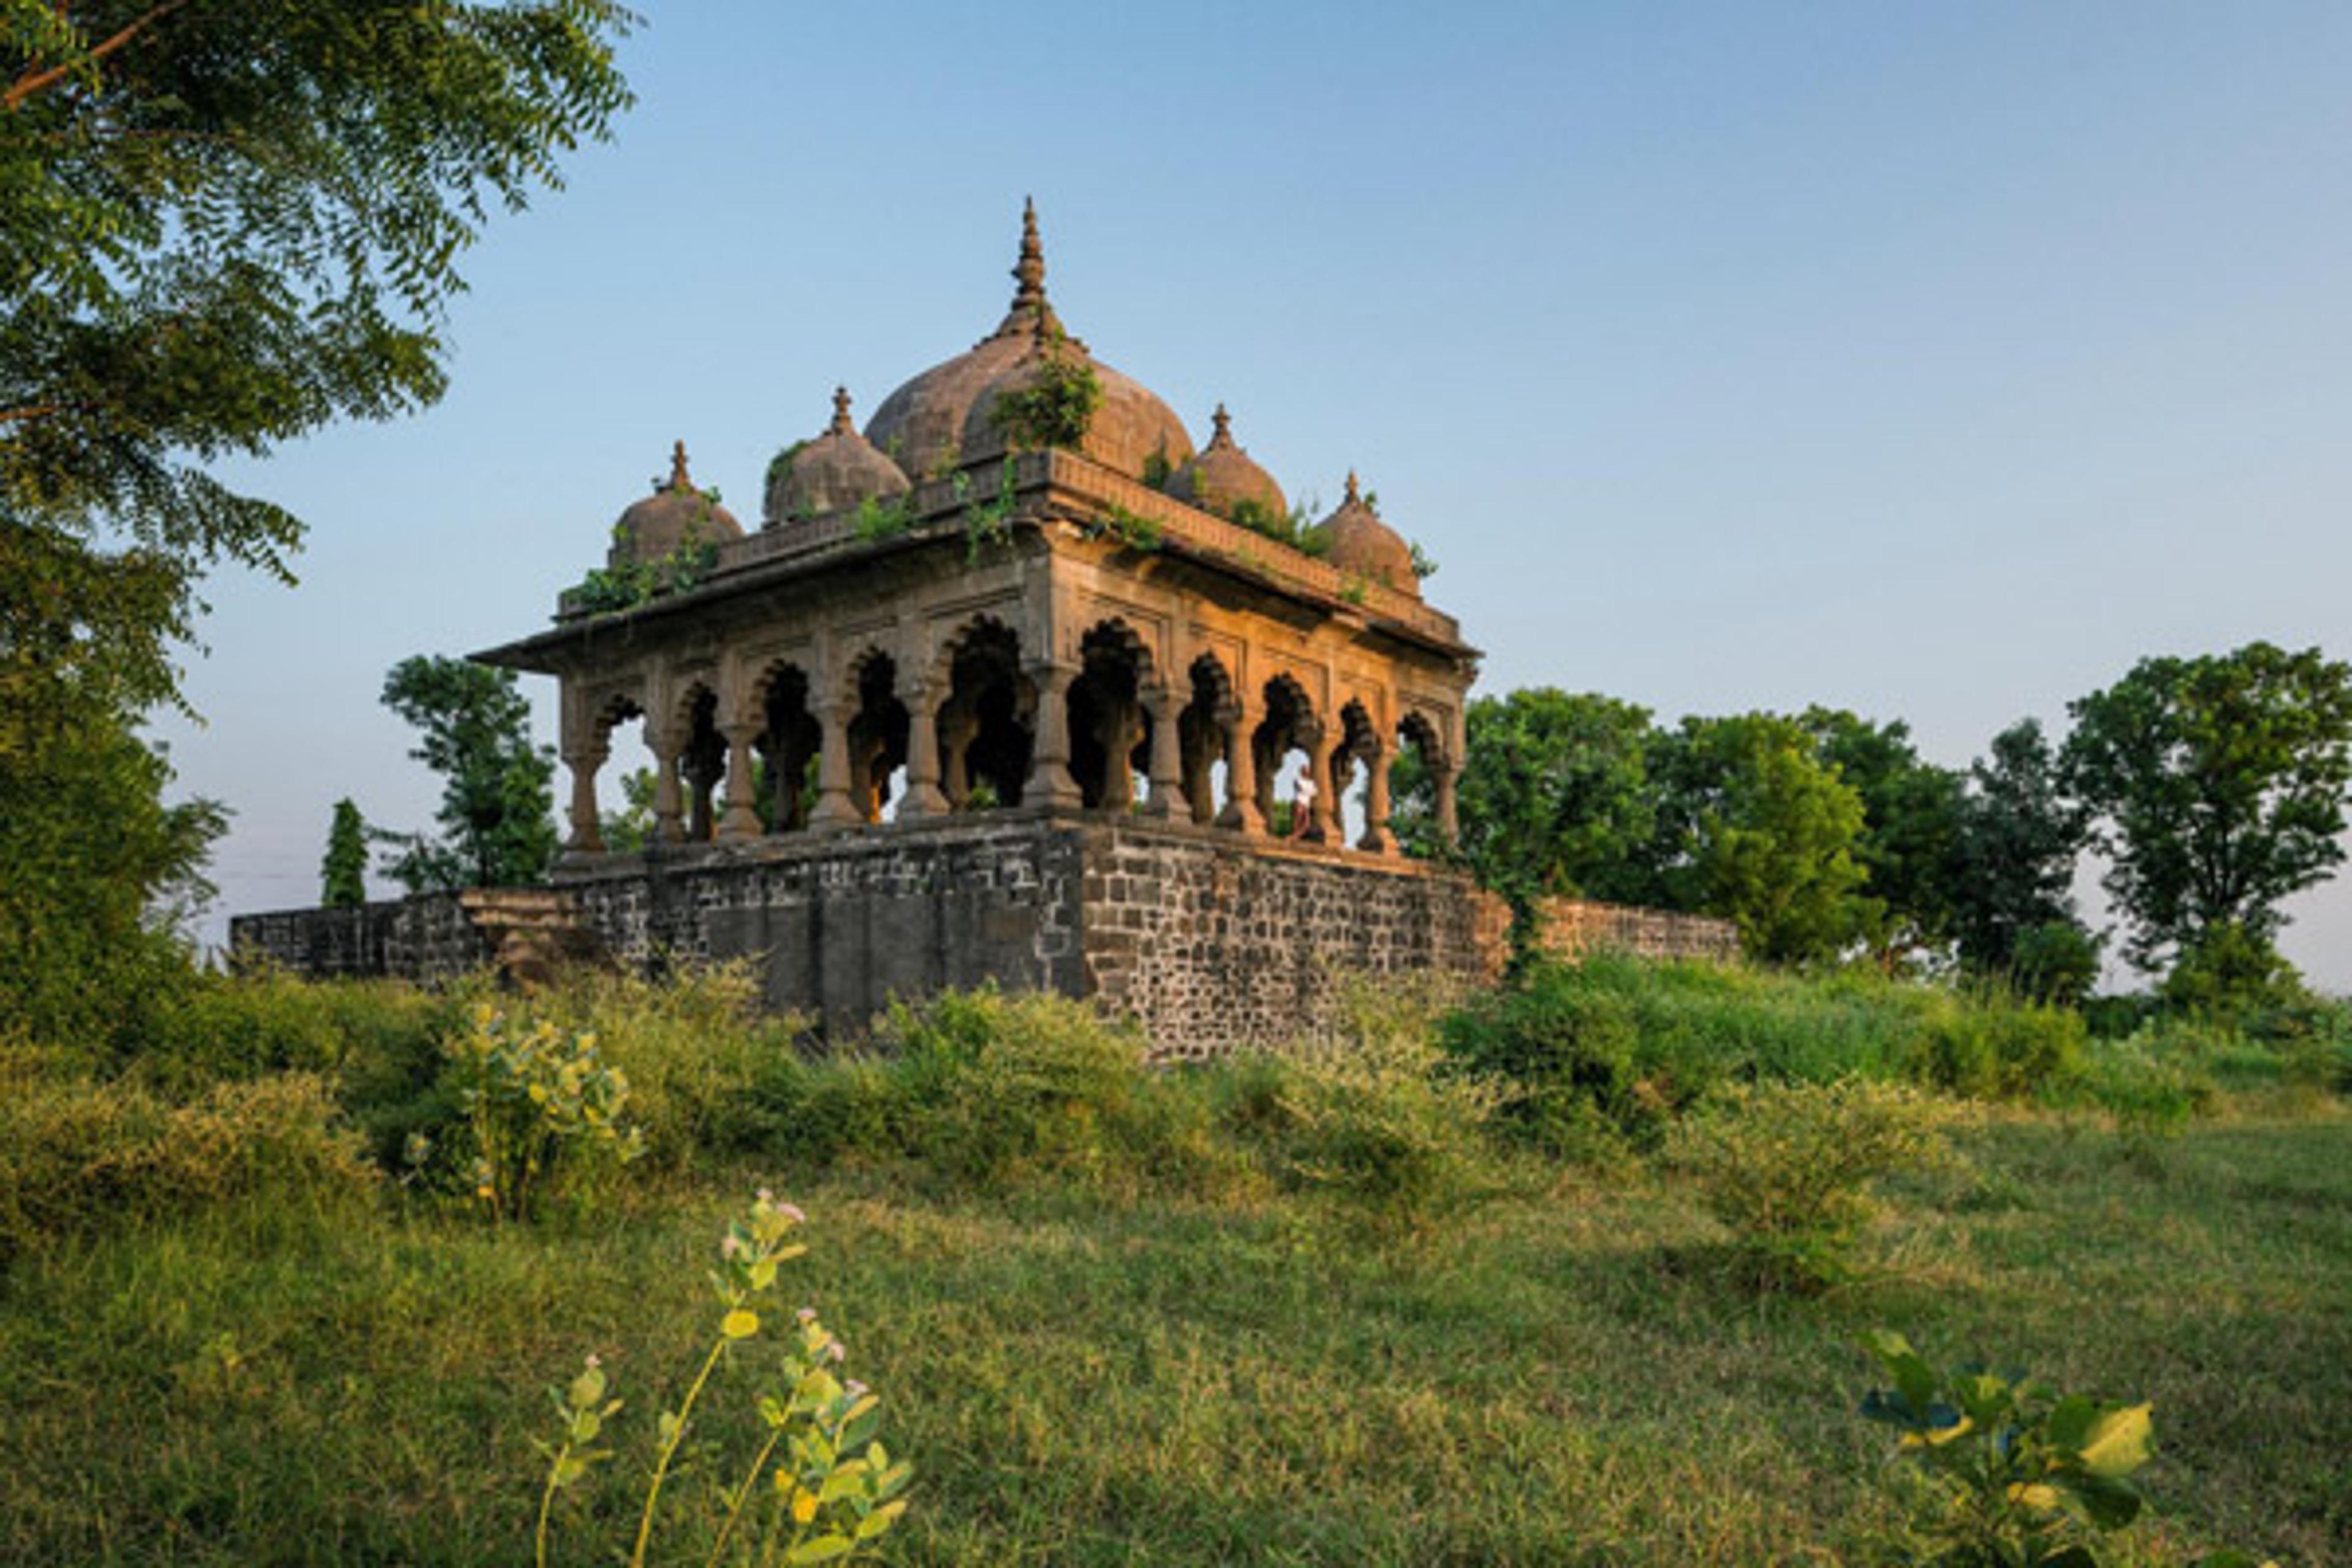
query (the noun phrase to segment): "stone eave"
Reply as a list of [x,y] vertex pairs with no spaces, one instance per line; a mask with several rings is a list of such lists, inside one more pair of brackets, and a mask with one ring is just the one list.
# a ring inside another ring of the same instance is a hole
[[1004,485],[997,458],[917,486],[905,500],[913,521],[902,533],[866,538],[854,510],[798,521],[720,543],[718,565],[702,584],[630,609],[599,614],[561,611],[553,628],[471,655],[478,663],[556,676],[583,657],[645,637],[662,638],[673,622],[707,612],[745,593],[858,566],[889,556],[949,542],[963,547],[971,509],[1010,496],[1013,506],[1006,526],[1036,529],[1053,521],[1081,531],[1122,513],[1153,525],[1160,534],[1156,548],[1223,575],[1307,605],[1337,622],[1369,629],[1474,668],[1482,653],[1462,640],[1455,619],[1379,582],[1352,576],[1279,542],[1185,504],[1076,453],[1049,450],[1013,454],[1012,484]]

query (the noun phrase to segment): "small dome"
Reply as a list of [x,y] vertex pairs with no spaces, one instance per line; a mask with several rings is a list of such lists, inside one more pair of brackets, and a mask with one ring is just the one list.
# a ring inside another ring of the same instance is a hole
[[1274,478],[1230,437],[1230,416],[1221,403],[1213,415],[1213,433],[1206,447],[1170,476],[1166,491],[1171,497],[1230,520],[1244,502],[1271,521],[1287,515],[1287,501]]
[[1155,455],[1171,468],[1192,456],[1192,444],[1181,421],[1158,398],[1130,379],[1088,357],[1084,344],[1066,335],[1045,294],[1045,269],[1033,202],[1025,205],[1020,258],[1012,273],[1018,285],[1009,310],[993,333],[967,353],[926,370],[887,397],[866,426],[866,440],[915,479],[1002,452],[1003,440],[992,415],[995,397],[1015,386],[1049,344],[1077,354],[1092,365],[1105,395],[1081,449],[1097,460],[1139,478]]
[[672,472],[666,485],[657,480],[654,494],[626,508],[614,526],[608,563],[617,567],[630,561],[651,562],[668,555],[690,537],[714,542],[741,538],[744,531],[733,516],[694,485],[688,475],[686,445],[681,439],[674,447]]
[[1000,455],[1007,448],[1006,435],[998,419],[999,399],[1034,383],[1040,364],[1052,355],[1068,355],[1093,370],[1102,396],[1078,447],[1087,458],[1130,477],[1142,478],[1157,461],[1165,472],[1188,463],[1194,454],[1191,438],[1181,420],[1158,396],[1129,377],[1091,357],[1082,342],[1055,336],[1042,325],[1033,334],[1031,351],[983,386],[971,404],[961,431],[962,460],[974,461]]
[[866,500],[903,495],[912,488],[905,472],[859,434],[849,416],[850,398],[845,389],[837,387],[834,396],[834,417],[826,432],[797,447],[772,469],[763,511],[765,526],[772,528],[794,520],[810,518],[856,506]]
[[1328,544],[1325,559],[1340,571],[1379,582],[1393,590],[1419,598],[1420,578],[1413,569],[1412,548],[1403,538],[1387,525],[1360,497],[1357,477],[1351,469],[1347,479],[1345,498],[1340,507],[1316,527]]

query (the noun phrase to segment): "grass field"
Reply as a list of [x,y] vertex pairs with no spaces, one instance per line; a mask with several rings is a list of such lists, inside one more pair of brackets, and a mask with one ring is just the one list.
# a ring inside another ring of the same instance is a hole
[[[2252,1100],[2171,1138],[2125,1145],[2102,1120],[1990,1110],[1958,1135],[1971,1167],[1904,1184],[1867,1246],[1874,1277],[1816,1300],[1752,1295],[1731,1282],[1722,1235],[1671,1178],[1500,1158],[1496,1196],[1409,1231],[1365,1230],[1309,1194],[1140,1195],[1044,1180],[983,1197],[876,1169],[800,1169],[783,1155],[644,1177],[587,1211],[509,1227],[396,1194],[237,1200],[99,1227],[21,1257],[0,1283],[0,1560],[14,1563],[527,1563],[552,1385],[596,1351],[623,1398],[613,1470],[556,1516],[559,1561],[608,1563],[624,1542],[656,1409],[690,1372],[713,1315],[701,1275],[723,1221],[758,1184],[788,1192],[809,1210],[811,1253],[790,1268],[784,1295],[817,1305],[887,1404],[888,1442],[919,1467],[912,1509],[888,1555],[899,1563],[1739,1563],[1867,1561],[1896,1514],[1874,1479],[1891,1443],[1854,1414],[1869,1378],[1856,1335],[1888,1325],[1938,1357],[2023,1363],[2066,1389],[2155,1403],[2160,1458],[2145,1474],[2160,1512],[2126,1535],[2122,1561],[2162,1564],[2226,1543],[2307,1565],[2352,1561],[2352,1127],[2336,1100],[2275,1117]],[[711,1432],[748,1432],[750,1363],[721,1373]],[[674,1561],[694,1562],[709,1475],[688,1475]]]

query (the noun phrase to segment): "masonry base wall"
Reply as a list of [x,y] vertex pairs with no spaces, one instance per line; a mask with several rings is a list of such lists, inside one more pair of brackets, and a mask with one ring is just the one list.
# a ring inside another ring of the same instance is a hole
[[[1244,847],[1222,830],[1088,814],[1011,811],[815,838],[676,848],[590,861],[558,876],[574,919],[610,959],[646,973],[679,958],[754,960],[769,1005],[812,1013],[834,1031],[855,1031],[892,1001],[987,983],[1088,997],[1140,1021],[1159,1055],[1196,1058],[1291,1037],[1318,1015],[1339,972],[1438,970],[1476,978],[1499,971],[1506,919],[1498,902],[1460,876],[1428,865],[1267,843]],[[429,982],[489,961],[493,950],[450,894],[343,909],[283,911],[233,920],[233,945],[312,974],[395,974]],[[1558,944],[1632,933],[1646,950],[1709,950],[1728,938],[1722,923],[1579,905],[1558,927]]]

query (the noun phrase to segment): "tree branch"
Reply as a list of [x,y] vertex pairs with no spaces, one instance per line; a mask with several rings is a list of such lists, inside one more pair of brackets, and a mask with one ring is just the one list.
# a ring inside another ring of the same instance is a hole
[[95,47],[80,60],[66,62],[20,77],[0,98],[0,106],[11,112],[16,111],[26,99],[63,79],[82,64],[93,65],[131,42],[134,38],[184,5],[187,0],[163,0]]

